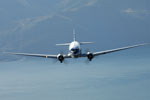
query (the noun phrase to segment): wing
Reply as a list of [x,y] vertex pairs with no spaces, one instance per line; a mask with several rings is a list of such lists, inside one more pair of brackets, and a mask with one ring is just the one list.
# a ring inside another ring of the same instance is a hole
[[106,54],[115,52],[124,50],[137,47],[146,45],[150,45],[150,43],[142,43],[144,44],[139,44],[125,47],[114,49],[103,51],[98,52],[94,52],[93,55],[96,56]]
[[[10,54],[15,55],[28,56],[37,57],[50,58],[57,58],[57,55],[53,55],[43,54],[38,54],[24,53],[16,53],[8,52],[4,52]],[[66,58],[70,58],[71,57],[67,55],[63,55],[65,59]]]
[[93,44],[95,42],[80,42],[80,45],[89,44]]
[[60,44],[56,44],[56,46],[69,46],[71,44],[69,43],[64,43]]

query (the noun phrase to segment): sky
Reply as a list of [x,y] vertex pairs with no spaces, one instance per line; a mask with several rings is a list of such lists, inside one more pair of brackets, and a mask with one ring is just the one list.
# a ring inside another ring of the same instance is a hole
[[75,28],[77,36],[77,40],[80,42],[84,42],[89,41],[95,43],[91,45],[85,45],[82,50],[84,51],[88,49],[92,52],[122,47],[141,43],[150,42],[150,0],[74,0],[37,0],[39,1],[31,0],[1,0],[0,3],[0,73],[0,98],[3,100],[43,100],[43,99],[47,100],[51,99],[56,100],[84,100],[82,99],[91,100],[100,100],[98,99],[107,100],[149,100],[150,86],[150,67],[149,69],[150,61],[150,47],[146,46],[101,56],[93,59],[93,61],[89,63],[85,63],[87,59],[73,59],[67,60],[67,64],[61,64],[51,59],[14,56],[4,54],[1,52],[22,52],[31,53],[54,54],[58,54],[61,50],[68,54],[68,47],[59,47],[54,44],[60,43],[71,42],[73,39],[73,28]]

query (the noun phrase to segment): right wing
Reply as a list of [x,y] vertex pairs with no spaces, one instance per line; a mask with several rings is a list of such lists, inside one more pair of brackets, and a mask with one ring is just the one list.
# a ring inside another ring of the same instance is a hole
[[60,44],[56,44],[56,46],[69,46],[71,44],[69,43],[64,43]]
[[106,54],[115,52],[124,50],[137,47],[146,45],[150,45],[150,43],[142,43],[144,44],[139,44],[125,47],[114,49],[102,51],[98,52],[94,52],[93,55],[96,56]]
[[[43,54],[38,54],[24,53],[18,53],[8,52],[4,52],[10,54],[15,55],[28,56],[37,57],[50,58],[57,58],[57,55],[53,55]],[[70,58],[71,57],[67,55],[63,55],[65,59],[66,58]]]
[[80,42],[80,45],[89,44],[93,44],[95,42]]

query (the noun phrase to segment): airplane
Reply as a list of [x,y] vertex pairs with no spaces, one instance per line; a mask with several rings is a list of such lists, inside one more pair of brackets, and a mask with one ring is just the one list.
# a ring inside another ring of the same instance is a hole
[[69,53],[65,55],[61,53],[60,53],[56,55],[43,54],[39,54],[23,53],[17,53],[7,52],[7,53],[15,55],[29,56],[36,57],[52,58],[54,58],[61,62],[62,64],[64,61],[64,59],[71,58],[87,57],[89,61],[92,61],[93,58],[97,56],[111,53],[120,51],[128,49],[137,47],[147,45],[149,45],[150,43],[136,44],[137,45],[128,46],[120,48],[119,48],[108,50],[96,52],[90,52],[82,53],[81,49],[81,45],[87,44],[91,44],[94,42],[78,42],[76,39],[76,34],[74,28],[73,30],[73,41],[70,43],[55,44],[57,45],[55,46],[69,46]]

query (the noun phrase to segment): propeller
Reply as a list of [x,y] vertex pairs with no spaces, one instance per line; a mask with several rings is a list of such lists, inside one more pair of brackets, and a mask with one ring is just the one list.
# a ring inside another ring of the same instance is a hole
[[[84,53],[88,54],[86,53],[90,52],[89,48],[87,48],[84,50]],[[91,63],[90,62],[87,56],[87,60],[86,58],[85,62],[87,64]]]
[[64,60],[63,54],[64,56],[64,51],[62,50],[61,49],[58,55],[58,57],[59,55],[61,60],[62,58],[62,62],[60,59],[59,61],[59,58],[55,59],[54,58],[54,63],[59,62],[66,64],[68,64],[67,60],[65,58]]

